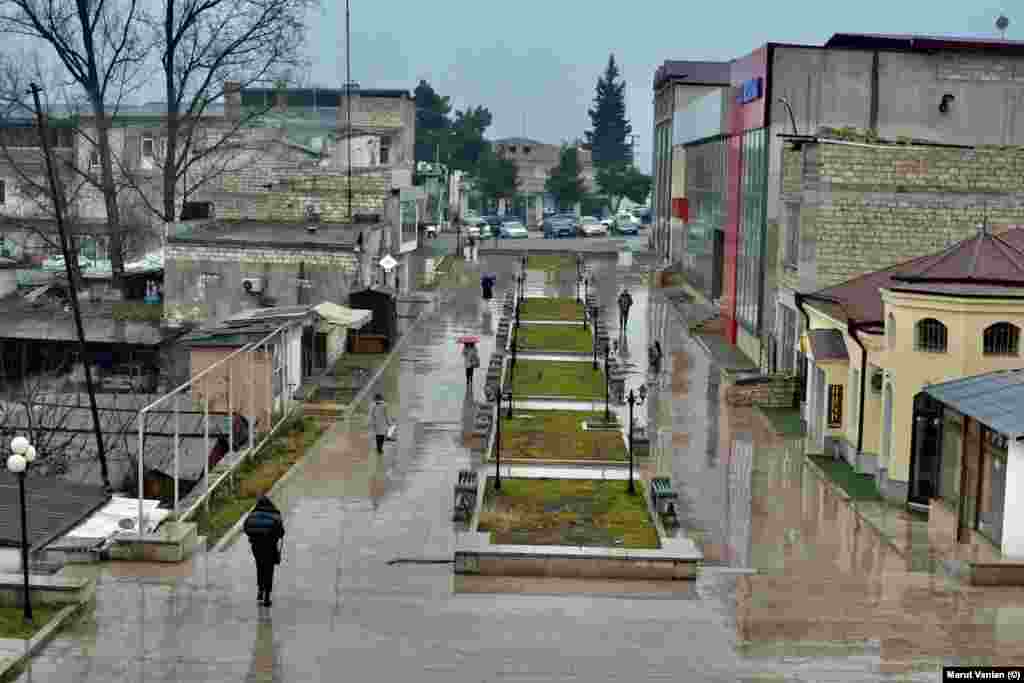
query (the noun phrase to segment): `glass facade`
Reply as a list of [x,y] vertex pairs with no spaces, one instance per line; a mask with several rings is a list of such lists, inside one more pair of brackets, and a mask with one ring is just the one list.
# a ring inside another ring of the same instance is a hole
[[[710,300],[718,299],[721,294],[721,280],[722,254],[715,250],[716,237],[723,229],[725,218],[724,189],[725,183],[725,160],[726,146],[723,139],[686,147],[686,191],[690,209],[689,222],[685,225],[686,232],[684,266],[688,281]],[[722,240],[718,237],[720,251]]]
[[742,168],[740,182],[740,216],[737,261],[737,321],[750,334],[759,336],[762,321],[761,300],[762,296],[765,230],[767,199],[768,141],[766,128],[744,133],[742,143]]

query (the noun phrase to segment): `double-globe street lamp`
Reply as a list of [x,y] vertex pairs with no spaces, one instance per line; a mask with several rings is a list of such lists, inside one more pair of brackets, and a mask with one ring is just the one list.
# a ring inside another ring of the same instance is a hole
[[[496,464],[495,477],[495,491],[501,491],[501,465],[500,461],[501,453],[501,437],[502,399],[505,394],[501,391],[500,384],[491,384],[488,390],[489,394],[496,397],[497,405],[495,431],[495,460]],[[511,407],[512,397],[511,391],[508,391],[508,399]]]
[[605,423],[610,422],[610,410],[609,406],[610,388],[609,363],[610,351],[610,345],[607,341],[603,343],[604,363],[604,374],[606,394],[605,399]]
[[25,491],[25,478],[28,467],[36,458],[36,448],[23,436],[16,436],[10,443],[10,448],[12,452],[7,461],[7,467],[10,472],[18,477],[19,485],[21,521],[22,543],[22,559],[24,594],[24,621],[31,623],[33,618],[30,596],[29,581],[29,571],[26,496]]
[[630,495],[635,494],[634,478],[633,474],[634,468],[634,406],[644,404],[647,394],[647,389],[646,385],[641,385],[638,390],[639,398],[631,388],[628,395],[627,400],[629,407],[628,439],[629,459],[629,468],[628,491]]

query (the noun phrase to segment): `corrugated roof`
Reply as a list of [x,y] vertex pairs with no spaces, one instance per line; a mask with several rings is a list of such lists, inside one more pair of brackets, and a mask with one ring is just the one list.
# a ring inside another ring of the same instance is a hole
[[704,85],[721,85],[726,86],[730,84],[730,62],[708,61],[666,60],[656,71],[653,84],[655,91],[663,86],[666,82],[678,80],[685,84]]
[[924,387],[925,393],[958,411],[979,421],[997,431],[1010,435],[1015,435],[1024,432],[1024,368],[989,373]]
[[[110,500],[110,495],[104,492],[102,487],[75,483],[50,477],[34,477],[30,475],[25,481],[27,516],[27,531],[29,546],[34,550],[42,547],[69,531]],[[3,468],[0,472],[0,546],[20,546],[22,542],[19,484],[16,477]]]

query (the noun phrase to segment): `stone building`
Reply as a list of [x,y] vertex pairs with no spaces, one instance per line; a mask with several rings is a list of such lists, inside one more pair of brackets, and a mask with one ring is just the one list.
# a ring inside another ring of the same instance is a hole
[[[552,169],[559,164],[562,146],[547,144],[527,138],[511,137],[494,141],[496,152],[515,163],[519,185],[517,189],[520,194],[513,207],[501,207],[518,216],[530,227],[539,227],[543,219],[543,209],[548,208],[556,208],[553,201],[546,196],[545,183]],[[581,173],[588,191],[594,192],[596,188],[595,174],[590,151],[577,146],[577,151],[581,169]]]
[[[1015,124],[1023,112],[1016,95],[1024,62],[1024,44],[1008,41],[945,37],[865,35],[839,33],[820,46],[768,43],[743,57],[728,62],[728,85],[691,101],[673,116],[671,150],[665,141],[669,103],[656,108],[656,121],[663,131],[656,139],[655,182],[663,230],[671,225],[666,213],[673,205],[683,228],[682,259],[669,239],[659,239],[661,254],[678,262],[695,294],[709,301],[717,301],[726,338],[764,368],[791,370],[800,320],[790,287],[776,284],[790,272],[779,259],[792,235],[786,232],[791,222],[783,194],[783,135],[816,135],[824,129],[858,129],[884,140],[907,138],[954,145],[1018,145],[1024,143],[1024,127]],[[902,177],[915,172],[902,166],[892,176],[877,179],[904,202],[916,199],[902,195]],[[891,265],[906,256],[870,250],[884,260],[863,264],[864,272]],[[874,214],[888,232],[901,232],[906,225]],[[654,89],[668,99],[670,78],[664,77]],[[677,160],[685,165],[684,180],[673,183]],[[846,174],[827,177],[827,182],[856,184]],[[806,282],[807,291],[825,284]],[[928,222],[920,211],[915,220]]]

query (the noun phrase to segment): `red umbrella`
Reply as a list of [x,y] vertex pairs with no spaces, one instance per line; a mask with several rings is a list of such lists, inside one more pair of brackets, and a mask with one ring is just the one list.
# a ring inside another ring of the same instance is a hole
[[456,339],[457,343],[468,344],[474,344],[479,343],[480,339],[478,336],[472,335],[465,335]]

